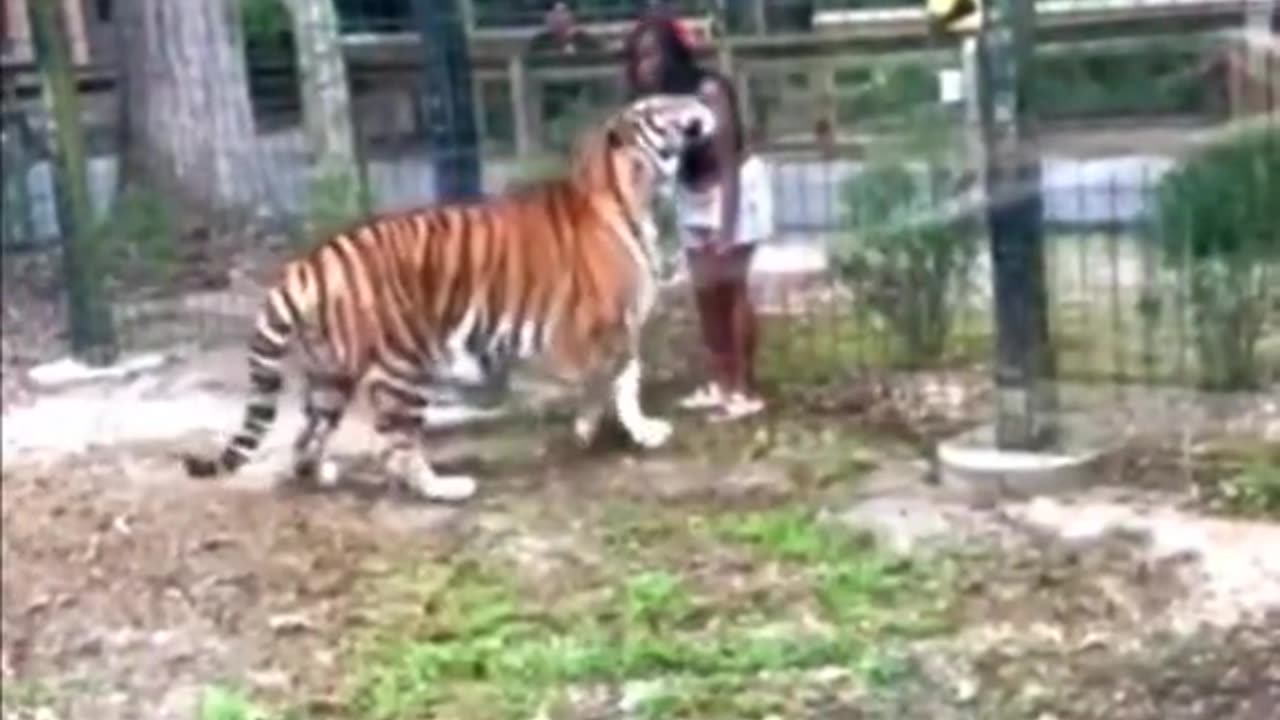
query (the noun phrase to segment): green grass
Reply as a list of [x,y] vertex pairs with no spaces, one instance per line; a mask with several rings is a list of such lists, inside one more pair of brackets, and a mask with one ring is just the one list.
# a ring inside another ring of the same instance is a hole
[[16,713],[35,710],[39,708],[53,706],[57,697],[56,692],[45,683],[37,680],[9,679],[4,681],[0,693],[0,706],[6,714],[6,719],[10,712]]
[[219,686],[213,686],[205,689],[201,702],[199,713],[199,720],[269,720],[270,716],[251,701],[248,695],[236,689]]
[[943,613],[935,590],[943,579],[934,564],[891,557],[864,539],[821,524],[805,512],[789,510],[683,516],[654,509],[619,509],[605,526],[603,570],[564,579],[552,594],[523,588],[516,569],[482,558],[413,567],[384,591],[396,598],[354,655],[356,671],[350,697],[351,713],[374,720],[464,716],[478,720],[527,717],[564,699],[571,688],[606,686],[625,689],[649,681],[651,690],[636,699],[634,711],[643,718],[738,718],[780,710],[792,693],[762,691],[762,673],[782,682],[816,668],[844,667],[870,686],[889,683],[908,669],[894,649],[911,638],[941,630]]
[[930,567],[925,573],[909,559],[879,551],[869,536],[847,534],[817,523],[809,511],[793,508],[730,517],[715,525],[717,534],[729,541],[745,544],[771,559],[795,564],[805,569],[814,598],[821,607],[825,617],[838,624],[857,624],[862,630],[887,631],[904,636],[916,632],[930,632],[938,628],[933,622],[938,617],[929,612],[937,608],[903,606],[896,612],[885,612],[897,600],[908,597],[924,584],[933,585],[939,581],[939,566]]
[[1238,514],[1280,517],[1280,462],[1265,460],[1256,460],[1223,481],[1220,492],[1227,508]]
[[1202,488],[1206,493],[1210,506],[1234,516],[1275,519],[1280,519],[1280,445],[1243,439],[1232,442],[1222,442],[1201,460],[1204,465]]

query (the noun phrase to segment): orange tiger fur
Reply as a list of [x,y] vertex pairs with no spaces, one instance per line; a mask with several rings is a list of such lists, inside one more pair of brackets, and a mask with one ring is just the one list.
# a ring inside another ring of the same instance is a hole
[[472,478],[436,476],[418,449],[424,411],[433,393],[451,388],[466,395],[504,390],[510,363],[540,357],[559,379],[586,390],[574,427],[581,440],[589,441],[609,403],[636,443],[652,447],[666,442],[671,426],[639,410],[638,334],[656,296],[657,261],[651,210],[657,184],[672,179],[678,157],[689,142],[704,140],[715,128],[712,112],[694,98],[671,96],[639,100],[614,113],[577,145],[567,177],[473,204],[444,205],[378,217],[338,233],[303,256],[287,264],[259,314],[248,361],[253,392],[241,428],[217,458],[187,456],[184,461],[189,475],[210,476],[234,472],[249,459],[274,420],[283,377],[279,364],[297,338],[306,357],[306,424],[295,442],[295,476],[336,481],[337,468],[323,458],[326,443],[360,384],[366,384],[375,408],[378,431],[394,439],[391,471],[423,497],[459,500],[475,492]]

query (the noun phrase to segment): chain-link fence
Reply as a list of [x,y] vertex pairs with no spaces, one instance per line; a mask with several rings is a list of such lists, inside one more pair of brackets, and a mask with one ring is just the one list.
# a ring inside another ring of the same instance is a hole
[[[120,348],[127,350],[242,337],[265,280],[281,260],[325,229],[365,214],[430,202],[437,196],[427,66],[422,3],[385,0],[294,1],[236,0],[238,24],[188,42],[223,42],[220,50],[185,56],[121,27],[131,12],[154,12],[154,2],[120,3],[111,16],[91,17],[69,35],[84,56],[76,69],[92,222],[81,231],[93,237]],[[1280,164],[1276,6],[1261,0],[1050,0],[1037,3],[1035,74],[1026,100],[1035,109],[1039,168],[1042,217],[1052,354],[1061,381],[1260,389],[1280,381],[1280,212],[1274,204]],[[996,332],[988,231],[978,208],[983,170],[965,32],[940,29],[926,18],[924,2],[766,2],[669,4],[700,42],[699,58],[727,72],[738,86],[752,145],[770,168],[779,234],[757,256],[753,275],[767,321],[764,361],[768,381],[797,391],[843,384],[869,371],[930,370],[986,379]],[[456,2],[468,43],[470,97],[487,192],[553,169],[578,129],[621,100],[619,42],[644,3],[585,1],[569,4],[585,50],[537,43],[551,31],[547,2]],[[33,52],[11,25],[4,75],[4,226],[6,354],[27,361],[58,355],[69,341],[62,264],[52,260],[67,248],[53,196],[50,116]],[[308,124],[308,101],[329,123]],[[205,93],[183,93],[181,86],[199,80]],[[670,332],[691,332],[692,323],[673,323]]]

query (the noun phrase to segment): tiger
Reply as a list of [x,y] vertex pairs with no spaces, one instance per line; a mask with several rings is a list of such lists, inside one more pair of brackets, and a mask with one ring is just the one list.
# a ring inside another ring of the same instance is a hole
[[713,136],[717,120],[711,108],[693,96],[657,94],[625,104],[588,128],[573,146],[565,175],[475,200],[441,203],[372,217],[334,234],[283,266],[260,307],[248,348],[250,392],[240,427],[217,455],[184,454],[183,463],[189,477],[230,476],[250,460],[274,421],[285,378],[282,364],[295,341],[303,347],[304,425],[294,441],[291,481],[332,486],[340,480],[340,467],[325,455],[328,442],[358,390],[365,393],[373,408],[375,433],[387,443],[380,463],[389,476],[418,497],[433,501],[466,501],[478,491],[475,476],[437,473],[425,453],[427,407],[442,396],[508,398],[507,378],[517,364],[538,364],[551,379],[576,390],[571,432],[583,447],[592,444],[606,415],[613,415],[632,441],[644,450],[662,447],[673,433],[670,421],[645,414],[640,402],[642,328],[658,300],[660,261],[653,207],[658,194],[672,183],[684,150]]

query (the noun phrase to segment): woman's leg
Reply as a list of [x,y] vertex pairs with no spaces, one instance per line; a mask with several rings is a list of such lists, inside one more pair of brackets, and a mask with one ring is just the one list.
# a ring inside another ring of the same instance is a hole
[[691,279],[702,338],[708,354],[709,376],[713,388],[702,388],[685,402],[686,407],[719,405],[720,395],[733,381],[733,364],[734,360],[731,319],[731,305],[727,303],[726,288],[719,258],[713,251],[704,249],[690,249],[688,253]]
[[[756,370],[756,356],[759,339],[759,320],[750,289],[747,267],[745,267],[737,283],[733,319],[734,336],[739,365],[739,386],[744,394],[755,397],[758,393]],[[748,247],[746,265],[748,266],[755,247]]]
[[726,415],[739,416],[753,413],[764,407],[757,395],[755,372],[755,354],[758,338],[758,323],[749,287],[749,268],[754,252],[754,244],[737,245],[725,251],[722,257],[722,269],[726,278],[724,294],[727,311],[727,323],[730,329],[728,341],[732,352],[730,365],[732,374],[730,389],[732,403],[726,407]]

